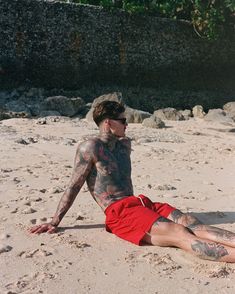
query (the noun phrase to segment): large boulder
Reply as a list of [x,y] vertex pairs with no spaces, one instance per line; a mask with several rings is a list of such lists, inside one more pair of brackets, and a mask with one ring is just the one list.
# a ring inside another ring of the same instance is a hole
[[202,106],[200,105],[195,105],[192,110],[193,116],[194,117],[200,118],[204,118],[205,114],[205,113]]
[[224,105],[223,108],[225,110],[229,117],[230,117],[234,120],[232,121],[235,121],[235,101],[231,102],[229,102]]
[[14,100],[9,102],[5,105],[7,113],[12,117],[21,117],[28,118],[32,116],[31,112],[28,106],[24,103],[20,101]]
[[227,116],[225,111],[221,109],[210,109],[208,113],[204,118],[207,121],[211,121],[223,123],[232,123],[234,122],[232,118],[228,116]]
[[189,120],[192,116],[192,111],[187,109],[183,110],[179,110],[179,111],[183,116],[185,120]]
[[183,114],[178,111],[174,108],[170,108],[171,107],[167,108],[161,109],[154,111],[154,116],[160,118],[162,120],[175,120],[173,121],[185,120]]
[[144,119],[148,118],[152,115],[148,112],[144,112],[146,111],[137,110],[129,107],[126,107],[125,114],[128,123],[142,123]]
[[99,98],[94,99],[94,100],[89,111],[87,112],[86,116],[86,120],[92,122],[93,122],[93,111],[96,105],[102,102],[108,100],[106,101],[111,101],[122,102],[122,94],[119,92],[114,92],[112,93],[107,94],[97,97]]
[[122,93],[118,92],[112,92],[114,93],[105,94],[95,99],[94,100],[92,104],[92,108],[93,108],[98,104],[106,100],[111,101],[122,102]]
[[153,128],[163,128],[165,127],[165,123],[159,118],[153,115],[152,116],[143,120],[142,125],[146,127]]
[[61,116],[61,115],[58,111],[44,110],[45,111],[41,111],[39,115],[41,117],[56,116]]
[[231,102],[229,102],[224,105],[223,108],[224,110],[230,113],[230,112],[235,113],[235,101]]
[[42,106],[43,110],[56,111],[60,113],[62,115],[71,117],[77,114],[81,111],[82,111],[85,106],[85,103],[82,98],[79,97],[75,98],[68,98],[64,96],[53,96],[51,97],[47,97],[42,104]]
[[0,122],[1,120],[10,119],[11,118],[10,114],[9,114],[3,110],[1,108],[0,111]]

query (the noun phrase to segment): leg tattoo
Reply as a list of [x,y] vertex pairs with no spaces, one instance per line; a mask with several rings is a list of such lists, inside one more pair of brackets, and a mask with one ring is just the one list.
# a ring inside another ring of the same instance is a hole
[[216,227],[210,226],[205,226],[206,231],[215,237],[215,240],[220,241],[224,240],[225,241],[235,241],[235,233],[222,229]]
[[179,219],[184,215],[180,210],[176,209],[177,210],[172,211],[171,216],[174,222],[177,223],[178,223]]
[[191,245],[192,250],[198,254],[200,258],[205,259],[209,259],[215,261],[219,260],[220,258],[229,254],[225,247],[223,245],[215,243],[201,242],[203,241],[196,240],[194,244]]
[[170,216],[171,216],[173,221],[178,224],[181,224],[193,231],[193,230],[197,229],[201,224],[202,226],[202,222],[200,221],[195,217],[188,213],[182,213],[179,209],[178,211],[177,209],[173,211]]
[[172,222],[172,221],[166,218],[161,216],[162,217],[160,217],[155,221],[153,225],[154,225],[158,226],[160,222]]

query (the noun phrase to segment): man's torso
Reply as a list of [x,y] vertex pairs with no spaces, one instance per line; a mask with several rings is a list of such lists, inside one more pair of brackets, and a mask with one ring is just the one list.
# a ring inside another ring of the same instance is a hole
[[130,158],[131,146],[129,138],[124,138],[117,140],[114,147],[110,148],[107,143],[102,142],[98,137],[93,141],[94,146],[93,151],[94,164],[93,164],[90,172],[86,180],[89,190],[93,197],[100,206],[104,210],[112,203],[123,198],[128,196],[133,195],[133,190],[131,178],[131,162]]

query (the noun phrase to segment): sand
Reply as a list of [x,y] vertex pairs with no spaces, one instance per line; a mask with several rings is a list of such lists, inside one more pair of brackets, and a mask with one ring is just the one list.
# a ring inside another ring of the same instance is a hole
[[[51,219],[71,175],[76,148],[79,142],[98,133],[98,129],[91,123],[77,119],[48,117],[47,119],[8,119],[0,122],[1,139],[0,154],[1,161],[0,188],[0,293],[46,293],[50,294],[123,293],[161,293],[235,293],[235,265],[201,260],[176,248],[164,248],[149,246],[140,247],[124,241],[105,231],[104,224],[104,214],[91,197],[86,186],[83,187],[75,202],[62,221],[58,233],[52,234],[32,235],[27,232],[27,228]],[[235,183],[234,179],[235,161],[235,124],[222,124],[193,118],[188,121],[165,121],[167,127],[163,129],[150,129],[137,124],[129,124],[126,136],[132,137],[132,164],[134,189],[136,194],[142,193],[148,196],[154,201],[168,202],[185,212],[193,212],[201,221],[235,232]]]

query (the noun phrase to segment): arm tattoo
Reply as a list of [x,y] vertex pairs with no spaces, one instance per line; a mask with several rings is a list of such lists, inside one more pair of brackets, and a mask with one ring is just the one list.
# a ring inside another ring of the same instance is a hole
[[60,201],[55,214],[50,224],[57,226],[60,222],[73,203],[75,199],[86,179],[92,167],[94,158],[93,159],[92,151],[94,144],[91,140],[91,142],[87,141],[80,145],[78,149],[76,154],[73,173],[68,187],[64,193]]
[[199,257],[203,259],[207,259],[215,261],[219,260],[220,258],[229,254],[225,247],[224,246],[220,244],[214,243],[203,242],[199,240],[196,240],[194,244],[191,244],[191,247],[193,251],[197,253]]

